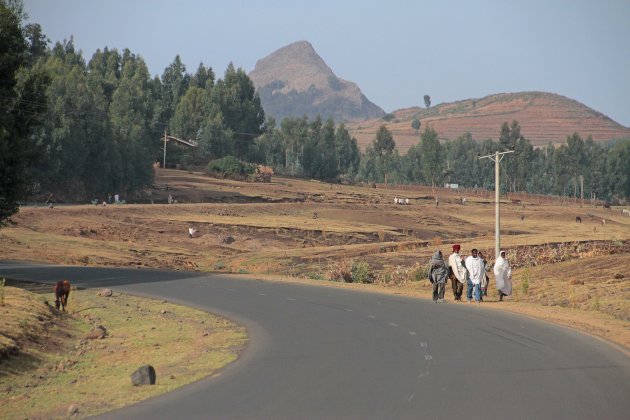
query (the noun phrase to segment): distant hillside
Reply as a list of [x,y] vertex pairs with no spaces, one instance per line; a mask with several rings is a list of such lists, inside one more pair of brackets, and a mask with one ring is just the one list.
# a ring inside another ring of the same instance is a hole
[[442,139],[454,139],[469,131],[475,140],[498,139],[502,122],[518,121],[521,127],[521,134],[536,146],[550,143],[563,143],[571,133],[577,132],[585,139],[590,135],[599,142],[617,138],[630,138],[630,129],[619,124],[608,117],[572,99],[556,94],[542,92],[499,93],[479,99],[470,99],[449,103],[440,104],[427,109],[416,107],[398,110],[393,113],[393,119],[389,123],[381,118],[347,125],[362,148],[371,143],[379,126],[385,123],[393,135],[400,153],[406,153],[410,146],[418,142],[419,137],[411,126],[412,120],[417,117],[421,122],[421,131],[428,125],[433,127]]
[[307,41],[299,41],[284,47],[257,62],[254,69],[249,75],[260,95],[265,114],[280,120],[285,117],[301,117],[305,115],[312,119],[319,114],[324,119],[331,117],[337,121],[348,120],[362,120],[381,117],[386,113],[367,99],[356,84],[338,78]]

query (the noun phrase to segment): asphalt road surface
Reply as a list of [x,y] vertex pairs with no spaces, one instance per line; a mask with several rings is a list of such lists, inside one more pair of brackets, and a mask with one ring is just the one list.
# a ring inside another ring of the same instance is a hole
[[162,298],[222,314],[246,326],[250,336],[249,345],[238,360],[223,370],[220,375],[200,381],[171,393],[101,416],[110,419],[439,419],[630,419],[630,357],[604,342],[573,330],[471,304],[436,304],[428,300],[326,287],[237,279],[225,275],[139,270],[25,265],[3,261],[0,265],[0,277],[51,282],[65,277],[80,287],[108,287],[131,293]]

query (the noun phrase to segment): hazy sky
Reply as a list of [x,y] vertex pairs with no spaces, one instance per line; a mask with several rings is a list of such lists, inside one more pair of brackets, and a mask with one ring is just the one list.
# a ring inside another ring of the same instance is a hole
[[194,73],[200,62],[210,66],[221,78],[229,61],[249,72],[253,69],[257,60],[286,45],[299,40],[308,40],[337,76],[357,83],[367,97],[387,112],[416,105],[424,106],[423,95],[429,93],[434,104],[484,96],[500,92],[543,91],[560,94],[577,100],[626,126],[630,126],[630,0],[487,0],[483,1],[323,0],[225,0],[221,1],[167,0],[23,0],[30,22],[40,23],[46,35],[54,42],[74,37],[75,46],[82,50],[87,62],[97,48],[128,48],[145,59],[151,73],[160,75],[179,53],[189,73]]

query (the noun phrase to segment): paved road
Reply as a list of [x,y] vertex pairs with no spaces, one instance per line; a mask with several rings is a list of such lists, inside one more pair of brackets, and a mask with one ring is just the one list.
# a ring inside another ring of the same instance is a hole
[[630,358],[601,341],[572,330],[468,304],[440,304],[400,296],[358,292],[335,288],[235,279],[227,276],[192,273],[70,267],[34,266],[0,262],[0,276],[53,282],[63,276],[84,287],[111,287],[133,293],[165,298],[223,314],[246,326],[250,334],[250,344],[239,360],[224,370],[219,377],[204,380],[169,394],[102,416],[113,419],[288,419],[321,418],[380,419],[457,418],[476,419],[630,419]]

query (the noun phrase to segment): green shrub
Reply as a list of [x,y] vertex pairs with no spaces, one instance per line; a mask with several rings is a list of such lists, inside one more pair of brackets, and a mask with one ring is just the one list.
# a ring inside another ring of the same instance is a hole
[[370,265],[366,262],[360,261],[353,263],[351,271],[352,275],[352,282],[357,283],[374,283],[374,278],[370,270]]
[[244,162],[239,160],[233,156],[225,156],[225,157],[211,161],[207,164],[207,172],[211,174],[220,174],[226,178],[243,180],[247,179],[251,181],[255,181],[257,165],[253,163]]
[[529,288],[530,284],[530,274],[528,269],[525,269],[522,275],[521,288],[523,295],[527,296]]
[[217,261],[214,265],[214,269],[217,270],[223,270],[225,267],[225,263],[224,263],[221,261]]
[[313,280],[326,280],[325,276],[323,274],[315,272],[308,272],[307,274],[306,272],[306,277]]
[[415,263],[411,268],[409,272],[409,276],[408,277],[410,281],[420,281],[428,279],[428,274],[429,268],[427,264]]
[[209,162],[207,167],[209,172],[214,172],[221,173],[227,176],[231,176],[245,173],[245,164],[233,156],[225,156],[225,157],[211,161]]

